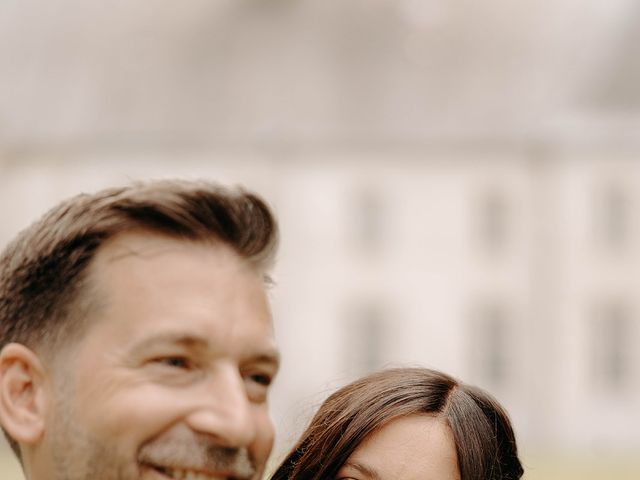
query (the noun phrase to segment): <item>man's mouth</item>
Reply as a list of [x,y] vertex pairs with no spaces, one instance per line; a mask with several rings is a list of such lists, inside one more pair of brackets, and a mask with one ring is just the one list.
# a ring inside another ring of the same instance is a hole
[[160,466],[147,464],[146,466],[154,470],[164,476],[171,479],[178,480],[239,480],[239,477],[232,475],[220,473],[205,473],[205,472],[187,468],[164,467]]

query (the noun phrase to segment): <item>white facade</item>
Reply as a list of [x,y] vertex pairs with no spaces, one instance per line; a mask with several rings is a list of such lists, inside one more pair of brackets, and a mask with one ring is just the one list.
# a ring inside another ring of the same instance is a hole
[[[635,348],[640,340],[638,321],[638,215],[634,208],[640,179],[640,163],[628,158],[606,161],[559,156],[545,161],[501,153],[470,158],[448,154],[439,159],[401,159],[373,161],[328,159],[297,168],[287,191],[288,199],[279,203],[285,241],[281,266],[282,310],[280,333],[286,360],[289,351],[302,355],[293,372],[285,365],[283,398],[289,399],[327,389],[372,367],[417,363],[443,369],[492,390],[510,409],[525,445],[534,450],[598,451],[639,448],[640,362]],[[379,207],[375,241],[357,237],[362,196],[373,196]]]
[[169,176],[206,177],[255,189],[271,201],[281,222],[282,241],[273,300],[277,334],[283,355],[283,368],[273,393],[273,412],[279,432],[279,453],[297,436],[319,402],[333,389],[371,369],[396,365],[423,365],[442,369],[491,391],[510,409],[524,452],[634,451],[640,448],[640,360],[636,345],[640,344],[639,305],[639,220],[640,162],[629,158],[601,160],[565,153],[542,161],[519,151],[460,153],[389,155],[354,152],[284,160],[247,153],[185,154],[179,164],[169,159],[151,162],[152,154],[123,159],[99,157],[83,163],[34,158],[0,168],[0,201],[3,219],[0,236],[3,243],[59,199],[75,193],[140,178]]
[[[493,391],[512,413],[524,454],[577,454],[577,465],[611,452],[640,459],[640,216],[640,9],[634,0],[572,1],[353,0],[348,2],[263,0],[102,2],[87,0],[27,0],[0,2],[0,245],[63,197],[142,177],[206,177],[256,190],[272,203],[281,222],[282,243],[273,296],[274,316],[285,362],[273,393],[273,412],[279,433],[278,454],[297,436],[319,402],[333,389],[370,369],[390,365],[419,364],[439,368]],[[640,467],[636,460],[627,474],[635,480]]]

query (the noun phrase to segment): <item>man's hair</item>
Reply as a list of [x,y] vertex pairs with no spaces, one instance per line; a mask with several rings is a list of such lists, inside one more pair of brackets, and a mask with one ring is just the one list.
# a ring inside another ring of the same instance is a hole
[[[35,350],[54,354],[61,341],[76,336],[81,328],[87,301],[86,285],[88,267],[101,245],[118,234],[131,231],[145,231],[184,240],[219,242],[229,247],[253,266],[263,272],[271,265],[277,245],[277,224],[269,208],[258,196],[239,189],[228,189],[209,182],[162,180],[103,190],[94,194],[81,194],[59,204],[18,235],[0,255],[0,349],[10,342],[17,342]],[[15,451],[18,446],[9,438]]]
[[338,390],[323,403],[298,442],[273,475],[270,480],[321,480],[333,478],[362,441],[370,434],[395,419],[416,414],[432,414],[444,420],[452,430],[462,480],[516,480],[521,478],[523,469],[518,458],[515,436],[506,412],[494,398],[480,389],[464,384],[441,372],[422,368],[401,368],[386,370],[369,375]]

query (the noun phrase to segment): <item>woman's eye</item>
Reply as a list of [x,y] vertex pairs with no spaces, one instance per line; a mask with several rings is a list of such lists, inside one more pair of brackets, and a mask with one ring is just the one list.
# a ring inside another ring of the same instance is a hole
[[253,382],[266,387],[270,386],[272,382],[272,378],[270,375],[262,374],[251,374],[253,375],[249,375],[249,377]]

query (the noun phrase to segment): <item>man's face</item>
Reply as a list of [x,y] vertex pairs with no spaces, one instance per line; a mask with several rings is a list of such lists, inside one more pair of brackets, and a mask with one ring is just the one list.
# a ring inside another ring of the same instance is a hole
[[273,429],[267,409],[267,394],[278,365],[263,277],[225,246],[185,242],[154,235],[128,233],[115,238],[100,250],[90,269],[91,288],[98,304],[91,316],[87,332],[55,366],[56,396],[45,434],[49,454],[34,461],[33,477],[66,480],[258,479],[272,447]]

